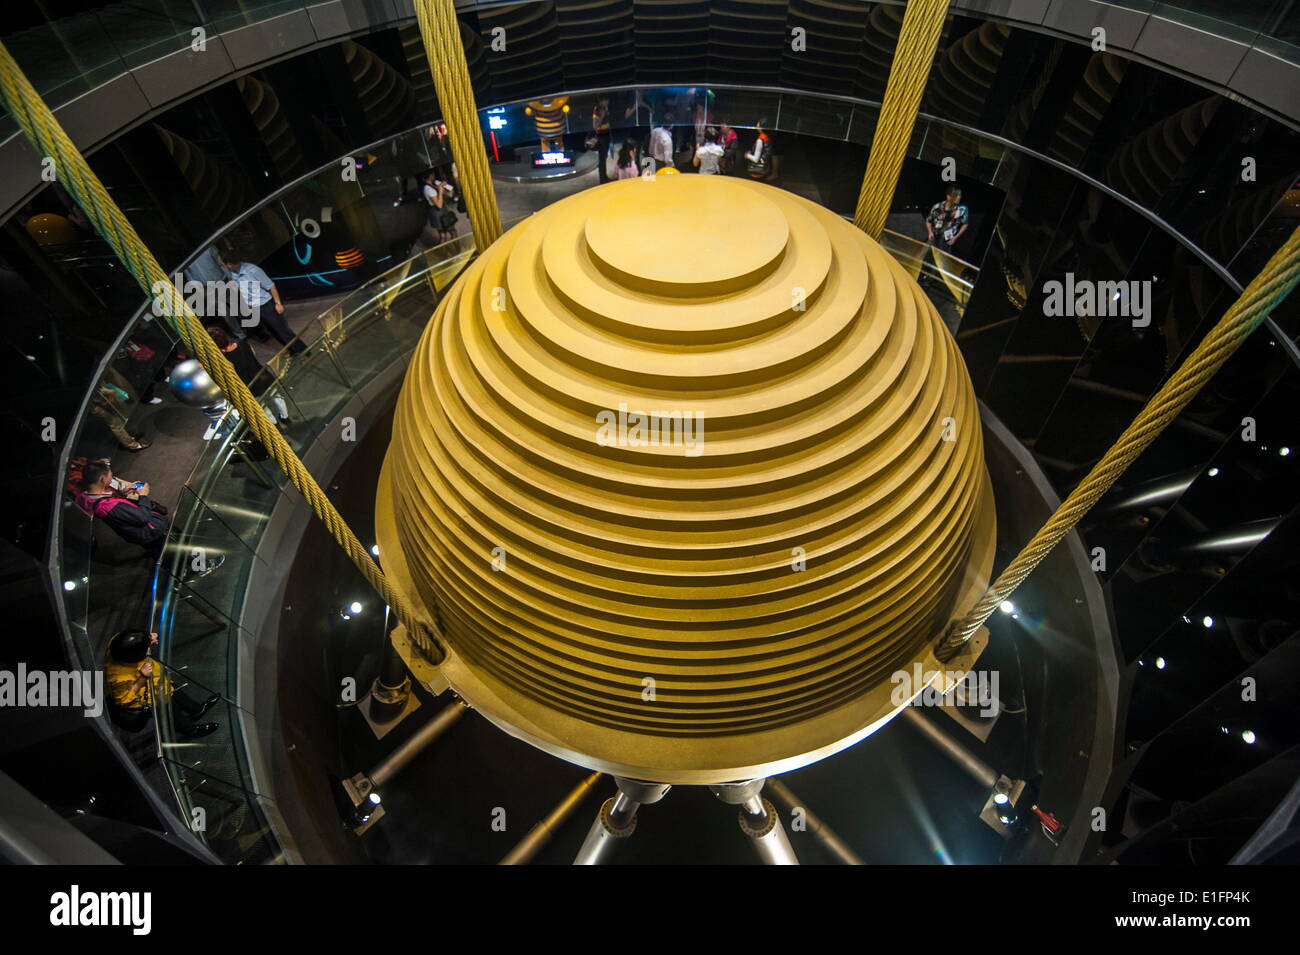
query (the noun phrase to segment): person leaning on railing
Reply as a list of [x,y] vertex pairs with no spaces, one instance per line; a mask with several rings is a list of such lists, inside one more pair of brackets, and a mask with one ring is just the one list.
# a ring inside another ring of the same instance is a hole
[[158,641],[158,634],[136,629],[119,631],[109,642],[104,669],[112,715],[116,723],[129,731],[139,731],[146,726],[157,702],[171,705],[173,721],[183,737],[192,739],[208,735],[220,726],[214,722],[196,722],[221,698],[213,693],[201,701],[181,688],[176,688],[164,673],[161,665],[152,658],[151,651]]

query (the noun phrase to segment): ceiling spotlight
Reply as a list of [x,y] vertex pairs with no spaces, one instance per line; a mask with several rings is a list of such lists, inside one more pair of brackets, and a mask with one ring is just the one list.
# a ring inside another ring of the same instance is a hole
[[1279,455],[1284,457],[1290,455],[1291,449],[1287,446],[1283,446],[1278,450]]
[[1009,803],[1009,797],[1006,793],[998,792],[992,797],[995,804],[1000,806]]
[[1202,625],[1207,629],[1214,627],[1214,620],[1211,616],[1207,615],[1202,618]]
[[355,601],[351,603],[349,608],[352,614],[358,614],[362,612],[363,606],[359,601]]
[[1163,670],[1166,666],[1166,660],[1162,657],[1158,656],[1155,661],[1156,668]]
[[1016,609],[1014,603],[1008,600],[1004,600],[1000,605],[1000,610],[1004,613],[1009,614],[1014,613]]
[[1212,467],[1207,472],[1208,476],[1213,477],[1217,476],[1220,472],[1220,469],[1216,467]]
[[64,582],[63,586],[64,590],[69,592],[73,591],[76,587],[76,582],[69,580]]
[[380,552],[379,546],[376,542],[370,549],[372,554],[377,557]]
[[1254,744],[1257,738],[1255,733],[1250,730],[1244,730],[1241,735],[1244,742],[1248,744]]

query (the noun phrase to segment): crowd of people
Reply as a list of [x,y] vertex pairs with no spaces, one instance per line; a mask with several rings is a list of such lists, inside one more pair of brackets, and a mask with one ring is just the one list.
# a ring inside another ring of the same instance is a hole
[[[614,152],[612,124],[614,113],[608,96],[600,96],[592,112],[592,131],[586,144],[597,152],[598,182],[604,182],[658,172],[667,167],[681,172],[694,171],[700,174],[741,176],[771,183],[779,178],[779,157],[765,116],[756,121],[752,133],[743,136],[724,119],[715,116],[708,106],[708,93],[689,90],[683,96],[691,100],[684,113],[675,111],[683,108],[680,99],[655,103],[646,100],[640,92],[630,106],[623,108],[620,126],[628,129],[626,137]],[[627,125],[642,114],[651,118],[649,129]],[[608,173],[612,153],[614,176]]]

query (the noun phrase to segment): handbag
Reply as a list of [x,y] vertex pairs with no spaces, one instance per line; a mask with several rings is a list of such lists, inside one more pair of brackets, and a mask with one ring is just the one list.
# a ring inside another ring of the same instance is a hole
[[151,347],[133,342],[127,342],[125,346],[125,350],[132,359],[139,362],[146,362],[151,361],[155,357],[156,353]]

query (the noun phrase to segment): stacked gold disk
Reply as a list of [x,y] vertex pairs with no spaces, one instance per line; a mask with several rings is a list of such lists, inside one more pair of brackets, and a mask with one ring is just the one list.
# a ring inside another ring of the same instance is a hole
[[994,534],[977,407],[962,359],[930,302],[883,249],[839,217],[789,193],[739,179],[690,175],[617,181],[561,200],[512,229],[475,262],[441,302],[413,357],[398,405],[377,506],[384,568],[443,631],[452,656],[447,677],[466,700],[512,732],[576,762],[664,781],[718,781],[738,772],[798,764],[847,744],[890,713],[890,676],[927,656],[946,622],[988,576]]

